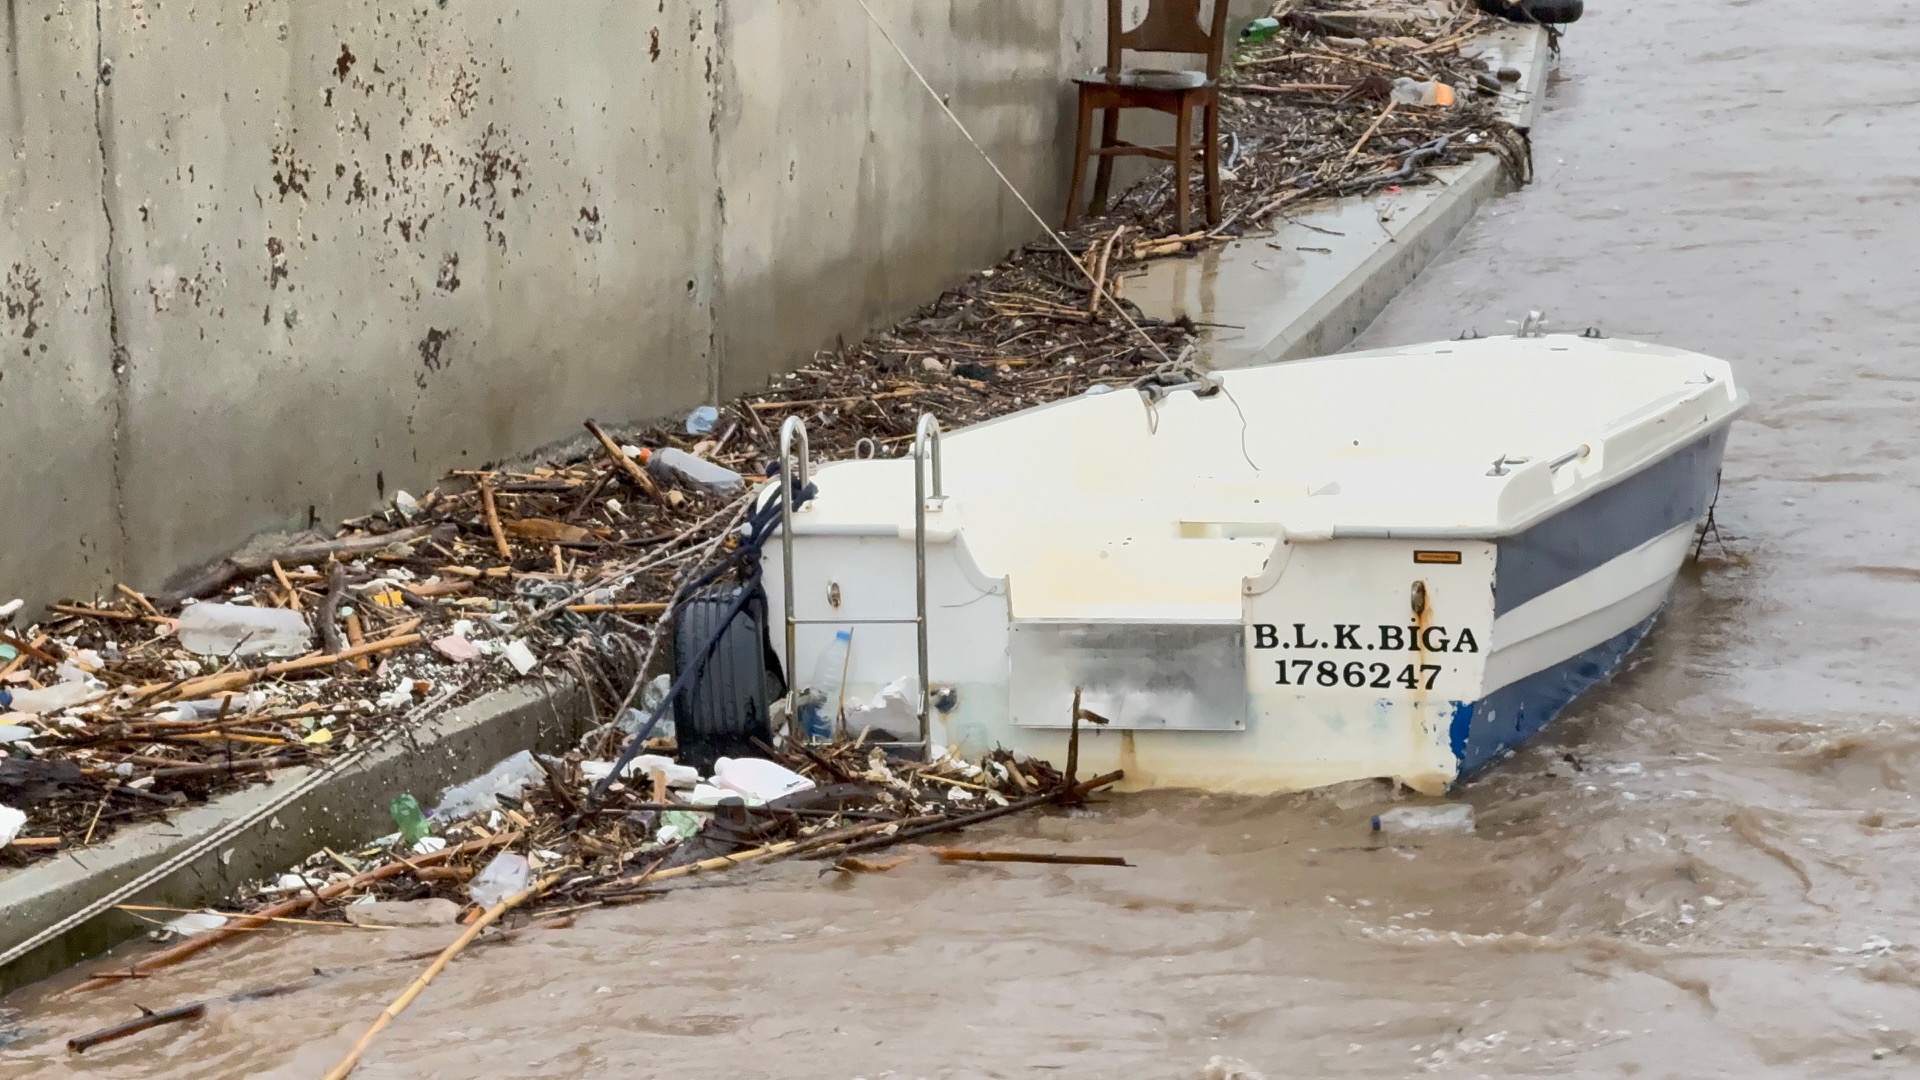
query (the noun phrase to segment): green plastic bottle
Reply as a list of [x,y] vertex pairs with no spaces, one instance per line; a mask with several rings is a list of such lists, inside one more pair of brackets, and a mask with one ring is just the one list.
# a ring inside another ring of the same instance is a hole
[[416,798],[409,793],[396,797],[390,805],[390,813],[400,832],[403,844],[410,846],[430,835],[431,829]]
[[1276,18],[1264,17],[1252,21],[1243,31],[1242,36],[1243,43],[1254,44],[1266,41],[1274,37],[1280,28],[1280,23]]

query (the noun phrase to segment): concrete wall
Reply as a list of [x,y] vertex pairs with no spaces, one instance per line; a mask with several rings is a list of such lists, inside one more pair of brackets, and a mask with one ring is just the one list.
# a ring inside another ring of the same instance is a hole
[[[811,350],[890,321],[1038,233],[1036,227],[852,0],[735,0],[725,6],[719,174],[724,195],[720,303],[716,328],[723,393],[749,389]],[[1104,46],[1104,4],[1082,0],[885,0],[869,0],[894,38],[1017,187],[1051,219],[1063,205],[1075,111],[1070,75],[1094,66]]]
[[[322,525],[368,509],[389,492],[576,434],[581,418],[643,421],[755,385],[821,347],[892,320],[1038,231],[938,111],[853,0],[661,0],[531,5],[505,0],[0,0],[0,466],[0,598],[93,594],[119,578],[147,588],[262,531]],[[870,0],[895,37],[1044,214],[1058,214],[1068,169],[1073,101],[1066,77],[1099,61],[1104,6],[1092,0]]]

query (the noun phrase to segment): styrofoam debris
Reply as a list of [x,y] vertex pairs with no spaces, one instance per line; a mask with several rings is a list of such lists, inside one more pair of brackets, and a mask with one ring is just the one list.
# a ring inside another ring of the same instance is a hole
[[25,826],[27,819],[26,813],[0,803],[0,847],[11,844]]
[[775,762],[757,758],[732,758],[722,757],[716,762],[714,780],[715,785],[735,793],[765,802],[790,794],[811,790],[816,786],[813,781]]
[[190,936],[221,928],[229,920],[224,916],[208,912],[194,912],[182,915],[166,923],[161,929],[182,936]]
[[504,646],[502,654],[519,675],[527,675],[538,665],[538,661],[524,641],[516,639]]

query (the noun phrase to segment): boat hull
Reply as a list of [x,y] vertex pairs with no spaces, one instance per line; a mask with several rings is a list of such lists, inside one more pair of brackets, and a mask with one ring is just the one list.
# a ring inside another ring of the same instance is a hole
[[[1124,769],[1127,785],[1272,794],[1378,777],[1437,793],[1501,759],[1615,671],[1655,623],[1715,496],[1729,425],[1745,402],[1723,362],[1638,344],[1549,339],[1437,346],[1228,373],[1227,394],[1148,401],[1117,393],[1048,407],[949,435],[944,498],[928,500],[925,519],[926,649],[932,743],[974,755],[997,746],[1063,762],[1074,700],[1107,722],[1082,724],[1077,759],[1084,774]],[[804,679],[840,628],[855,630],[844,681],[849,733],[873,723],[900,737],[899,714],[863,715],[859,704],[917,670],[915,563],[912,462],[894,459],[833,464],[813,474],[822,494],[794,517],[793,666]],[[776,627],[786,617],[783,557],[771,549],[764,564]],[[1578,418],[1565,390],[1583,378],[1609,394]],[[1496,403],[1563,396],[1551,423]],[[1243,412],[1285,421],[1243,430],[1231,419]],[[1433,406],[1444,393],[1459,405],[1452,414]],[[1460,428],[1447,415],[1479,417]]]

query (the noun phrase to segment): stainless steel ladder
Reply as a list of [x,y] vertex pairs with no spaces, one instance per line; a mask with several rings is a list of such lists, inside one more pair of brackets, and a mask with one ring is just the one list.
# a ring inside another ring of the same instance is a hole
[[[922,413],[917,423],[912,452],[914,480],[915,615],[910,618],[829,619],[799,619],[795,612],[794,542],[792,493],[810,484],[809,443],[804,421],[795,415],[787,418],[780,429],[779,474],[782,495],[781,534],[785,626],[784,655],[789,725],[804,740],[799,713],[800,676],[797,671],[796,630],[801,625],[915,625],[919,698],[917,742],[875,743],[885,749],[917,749],[924,756],[931,752],[928,619],[926,556],[926,516],[930,507],[937,512],[945,503],[941,466],[941,430],[932,413]],[[800,447],[797,459],[793,451],[796,439]],[[932,495],[926,493],[930,471]]]

